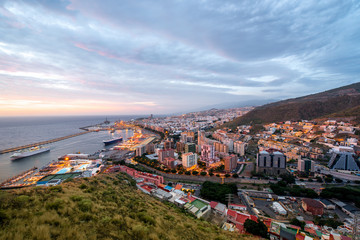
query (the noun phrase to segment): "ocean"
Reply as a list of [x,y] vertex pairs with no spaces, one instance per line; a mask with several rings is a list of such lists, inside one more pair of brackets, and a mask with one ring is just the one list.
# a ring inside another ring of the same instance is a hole
[[[78,128],[98,124],[104,122],[106,118],[112,123],[118,120],[129,120],[144,116],[65,116],[61,117],[0,117],[0,150],[9,148],[52,139],[84,131]],[[41,167],[63,155],[70,153],[74,153],[78,152],[91,154],[105,148],[102,141],[113,137],[122,136],[125,140],[133,135],[133,131],[118,130],[113,133],[106,131],[93,132],[46,145],[51,147],[50,151],[22,159],[11,161],[10,156],[14,153],[0,154],[0,182],[8,178],[16,175],[32,167]]]

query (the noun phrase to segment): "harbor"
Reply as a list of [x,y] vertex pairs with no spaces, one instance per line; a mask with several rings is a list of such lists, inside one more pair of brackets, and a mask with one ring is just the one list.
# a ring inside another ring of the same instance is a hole
[[[10,161],[14,164],[20,163],[29,164],[33,164],[33,166],[17,175],[7,179],[0,184],[0,189],[8,189],[32,186],[46,185],[53,184],[57,184],[69,178],[80,177],[88,177],[96,175],[103,170],[104,166],[103,161],[107,159],[112,159],[123,160],[128,159],[134,156],[134,150],[137,146],[151,142],[157,138],[153,135],[148,133],[144,133],[138,128],[135,130],[127,128],[126,130],[104,131],[89,131],[89,134],[85,136],[80,135],[75,138],[64,139],[64,141],[58,142],[58,146],[53,146],[51,151],[44,153],[19,159],[16,161]],[[105,143],[108,138],[119,139],[124,139],[120,144],[115,141],[114,143],[109,145]],[[47,159],[47,163],[41,165],[35,161],[39,159]],[[73,151],[64,152],[65,149],[74,149],[75,146],[81,151]],[[67,145],[71,145],[71,148],[62,148]],[[62,153],[55,158],[55,154]]]

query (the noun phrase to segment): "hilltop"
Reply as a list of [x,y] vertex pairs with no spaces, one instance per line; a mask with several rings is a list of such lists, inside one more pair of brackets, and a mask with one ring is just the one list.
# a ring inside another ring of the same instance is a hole
[[221,127],[227,127],[234,128],[239,125],[248,124],[258,124],[276,122],[282,122],[288,120],[298,120],[305,119],[310,120],[325,117],[345,117],[357,120],[359,120],[360,92],[360,83],[353,84],[323,92],[302,97],[280,101],[268,104],[258,107],[241,117],[237,118]]
[[238,239],[245,238],[240,234],[227,232],[208,222],[196,219],[179,208],[159,201],[137,190],[134,180],[124,174],[101,175],[87,179],[74,179],[59,186],[49,187],[38,187],[0,192],[0,239],[114,239]]

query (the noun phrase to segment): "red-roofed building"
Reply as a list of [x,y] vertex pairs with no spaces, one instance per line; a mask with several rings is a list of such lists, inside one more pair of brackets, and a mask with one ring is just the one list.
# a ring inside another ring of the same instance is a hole
[[216,209],[215,208],[218,204],[218,202],[211,201],[210,204],[209,204],[212,209]]
[[144,179],[144,182],[149,182],[154,184],[157,185],[164,183],[164,178],[161,176],[143,172],[138,171],[134,169],[130,168],[126,166],[120,166],[120,171],[126,173],[134,178],[140,178]]
[[[250,219],[254,221],[257,221],[257,217],[252,215],[236,212],[236,211],[229,209],[227,212],[228,221],[229,221],[237,226],[236,227],[240,230],[238,231],[243,231],[243,227],[244,224],[247,219]],[[238,228],[239,225],[242,226],[242,227]]]
[[305,211],[311,213],[313,215],[322,215],[324,211],[324,206],[318,201],[313,199],[305,198],[303,199],[302,200],[302,206]]
[[229,209],[235,210],[246,211],[247,209],[248,208],[244,205],[236,204],[229,204]]
[[182,185],[178,184],[175,186],[175,190],[181,190],[182,189]]

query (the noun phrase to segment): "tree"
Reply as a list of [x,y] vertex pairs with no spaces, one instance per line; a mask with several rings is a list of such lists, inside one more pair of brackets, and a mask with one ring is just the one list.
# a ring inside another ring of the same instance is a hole
[[192,171],[192,175],[198,175],[199,172],[197,171]]
[[260,236],[264,238],[267,238],[268,234],[266,225],[261,221],[259,219],[258,222],[248,219],[247,219],[244,224],[244,227],[246,231],[254,235]]
[[207,172],[201,172],[200,175],[202,176],[206,176],[207,174]]
[[230,174],[225,174],[226,179],[227,178],[230,177]]
[[191,175],[190,171],[186,171],[185,174],[187,175]]
[[291,218],[290,224],[301,227],[301,229],[304,229],[305,225],[305,222],[299,220],[295,218],[293,218],[292,220]]
[[322,183],[323,181],[321,177],[319,176],[317,176],[316,179],[317,182]]
[[283,179],[281,180],[285,182],[288,184],[294,184],[295,182],[295,177],[293,175],[289,174],[282,174],[279,176]]
[[232,175],[233,178],[238,178],[239,176],[239,175],[235,173],[235,174]]

